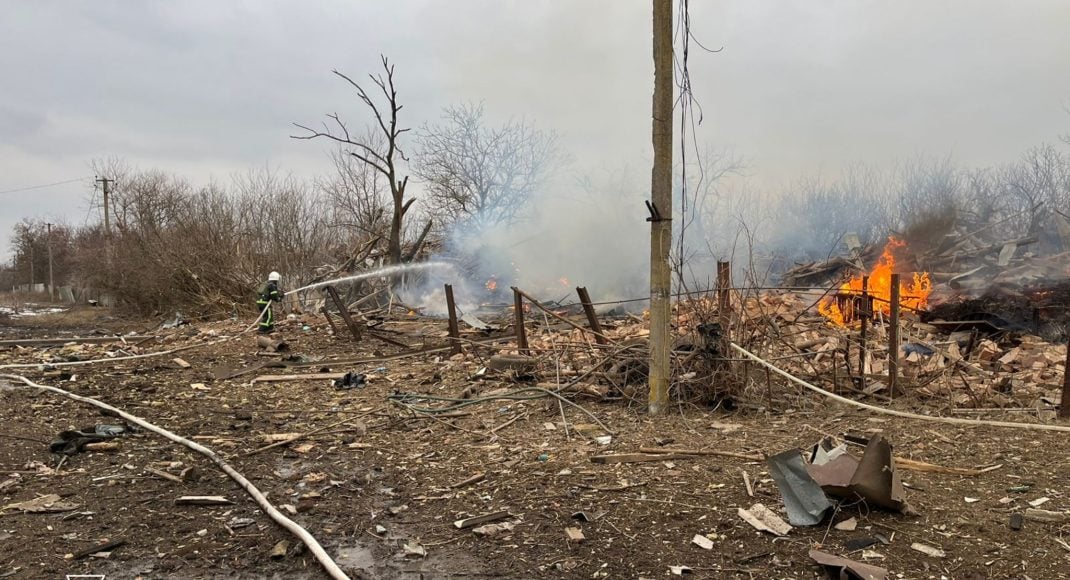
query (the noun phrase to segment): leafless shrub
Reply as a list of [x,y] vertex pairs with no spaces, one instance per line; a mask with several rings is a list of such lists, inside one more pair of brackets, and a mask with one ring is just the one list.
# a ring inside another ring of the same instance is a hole
[[99,225],[80,230],[74,244],[77,257],[74,268],[80,286],[107,293],[119,303],[146,314],[182,309],[204,312],[248,308],[256,285],[271,269],[283,272],[289,284],[298,284],[311,277],[313,268],[331,251],[330,236],[318,197],[304,183],[265,169],[237,177],[230,192],[215,184],[197,190],[182,179],[156,171],[125,170],[112,188],[113,230],[109,238]]
[[19,285],[48,282],[49,278],[49,247],[52,254],[52,274],[56,285],[65,285],[70,278],[74,236],[74,230],[68,225],[61,223],[54,223],[50,229],[45,221],[25,219],[14,225],[11,235],[11,262],[10,285]]

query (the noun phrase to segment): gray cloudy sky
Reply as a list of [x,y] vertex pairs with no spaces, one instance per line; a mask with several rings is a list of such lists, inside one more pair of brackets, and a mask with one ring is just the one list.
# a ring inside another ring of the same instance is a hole
[[[580,168],[647,168],[652,75],[649,2],[617,0],[267,1],[184,0],[180,2],[95,0],[91,2],[3,0],[0,28],[0,191],[93,175],[88,162],[109,155],[179,173],[201,183],[266,164],[305,177],[326,171],[325,144],[290,140],[290,122],[316,122],[324,112],[337,111],[357,125],[366,120],[348,88],[329,73],[334,67],[355,77],[376,70],[380,51],[395,61],[405,123],[415,126],[435,116],[441,107],[464,100],[482,100],[495,117],[522,116],[559,131]],[[695,92],[706,113],[699,138],[748,158],[752,183],[773,188],[803,174],[828,173],[856,160],[882,164],[917,154],[951,155],[963,164],[996,164],[1070,129],[1070,1],[917,0],[729,1],[692,0],[692,31],[705,45],[725,47],[716,56],[693,49],[691,67]],[[88,213],[91,180],[27,192],[0,194],[0,240],[19,218],[31,216],[65,219],[77,225],[97,217]]]

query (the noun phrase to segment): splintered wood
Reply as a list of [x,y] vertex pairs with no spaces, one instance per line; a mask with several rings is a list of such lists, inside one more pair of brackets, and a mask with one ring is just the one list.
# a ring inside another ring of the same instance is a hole
[[[950,331],[937,322],[921,323],[916,314],[904,311],[896,357],[900,379],[900,392],[954,408],[1021,408],[1053,412],[1064,377],[1067,353],[1066,344],[1056,344],[1025,332],[1014,333],[965,330]],[[888,396],[886,378],[889,368],[887,320],[876,319],[869,328],[863,346],[860,324],[844,327],[833,324],[823,317],[811,314],[811,308],[822,296],[820,292],[767,291],[742,301],[736,333],[779,368],[836,392],[848,391],[878,397]],[[749,381],[760,381],[759,372],[749,374]]]

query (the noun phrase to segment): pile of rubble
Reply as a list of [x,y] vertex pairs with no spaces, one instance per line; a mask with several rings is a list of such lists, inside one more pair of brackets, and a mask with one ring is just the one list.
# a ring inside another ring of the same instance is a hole
[[[1003,329],[1019,330],[1026,329],[1049,340],[1065,341],[1070,312],[1066,307],[1070,294],[1070,221],[1060,214],[1053,213],[1042,233],[999,239],[995,225],[951,222],[924,236],[912,235],[908,232],[894,238],[907,241],[896,253],[896,260],[902,272],[928,272],[935,288],[926,319],[951,321],[985,320]],[[884,243],[861,245],[855,236],[847,235],[846,254],[822,261],[799,264],[782,275],[783,287],[829,287],[843,279],[866,271],[866,265],[873,264]]]
[[[899,331],[898,367],[901,389],[896,393],[946,401],[951,408],[1011,407],[1049,410],[1058,399],[1066,363],[1066,345],[1049,342],[1028,332],[1003,330],[987,324],[964,325],[948,332],[948,326],[923,322],[915,313],[904,312]],[[871,326],[863,345],[859,325],[841,328],[814,314],[811,309],[821,294],[782,291],[765,293],[743,302],[739,327],[732,336],[741,343],[764,353],[778,366],[795,375],[807,378],[836,392],[854,391],[877,397],[887,395],[888,351],[888,327],[879,321]]]

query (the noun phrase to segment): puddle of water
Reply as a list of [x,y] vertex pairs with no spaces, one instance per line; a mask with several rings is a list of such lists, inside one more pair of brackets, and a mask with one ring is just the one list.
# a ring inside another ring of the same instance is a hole
[[355,571],[372,572],[377,565],[377,561],[371,549],[366,546],[360,545],[355,546],[341,547],[336,549],[334,558],[336,562],[343,570],[350,571]]

